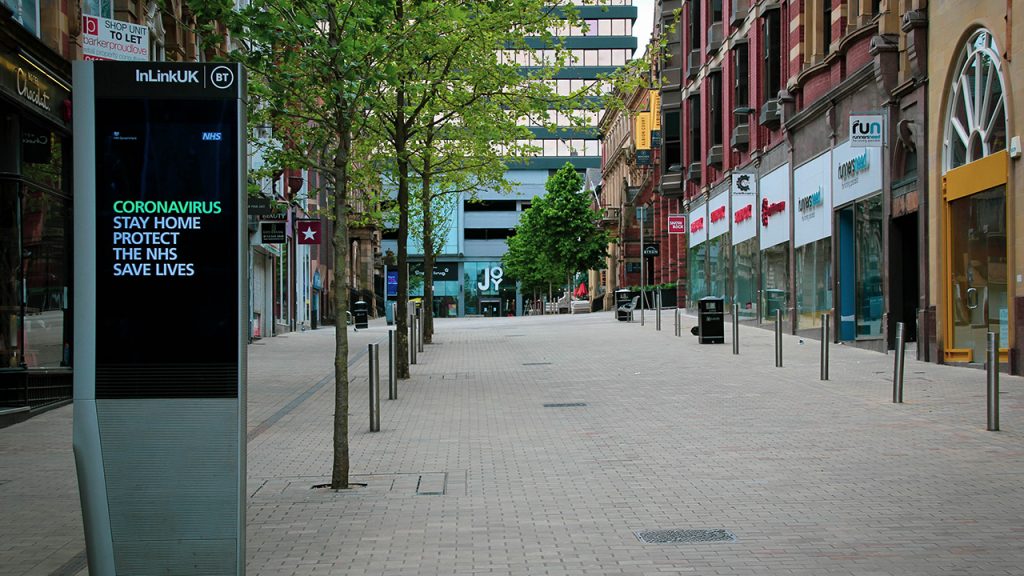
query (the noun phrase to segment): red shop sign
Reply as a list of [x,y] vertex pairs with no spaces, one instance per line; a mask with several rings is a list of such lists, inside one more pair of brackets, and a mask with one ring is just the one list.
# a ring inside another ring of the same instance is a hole
[[786,205],[785,201],[781,201],[773,203],[770,203],[768,199],[764,198],[762,201],[762,214],[761,218],[763,227],[767,227],[770,216],[780,213],[785,210]]
[[691,234],[695,234],[704,229],[704,217],[694,219],[690,227]]
[[741,223],[751,218],[752,218],[752,204],[748,204],[748,205],[736,211],[734,215],[734,222],[737,224]]
[[715,223],[724,219],[726,215],[726,206],[721,206],[711,212],[710,217],[710,222]]
[[686,215],[670,214],[667,218],[668,234],[685,234],[686,230]]

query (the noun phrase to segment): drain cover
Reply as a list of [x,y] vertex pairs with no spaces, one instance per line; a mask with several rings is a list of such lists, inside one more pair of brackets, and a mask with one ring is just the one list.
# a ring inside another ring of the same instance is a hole
[[697,530],[673,529],[663,530],[645,530],[633,532],[637,539],[644,543],[659,544],[694,543],[719,542],[733,542],[737,539],[732,532],[723,529]]
[[547,403],[543,404],[543,407],[552,408],[577,407],[584,407],[588,405],[583,402],[573,402],[571,403]]

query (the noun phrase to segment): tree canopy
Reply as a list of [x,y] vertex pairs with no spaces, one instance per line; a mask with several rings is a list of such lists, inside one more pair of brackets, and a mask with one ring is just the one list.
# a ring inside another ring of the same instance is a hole
[[583,178],[569,162],[548,179],[545,186],[546,196],[534,198],[529,209],[524,212],[516,229],[516,234],[508,241],[509,249],[503,260],[507,272],[517,278],[529,289],[539,288],[580,272],[603,267],[609,238],[607,232],[598,226],[599,212],[591,208],[591,201],[583,190]]

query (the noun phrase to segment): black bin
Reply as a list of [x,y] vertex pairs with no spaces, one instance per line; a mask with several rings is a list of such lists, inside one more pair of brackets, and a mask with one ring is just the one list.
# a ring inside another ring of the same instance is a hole
[[367,302],[360,300],[353,304],[353,313],[355,328],[358,329],[364,329],[368,328],[368,307]]
[[709,296],[698,300],[698,336],[700,344],[719,344],[724,343],[724,301],[722,298]]
[[629,289],[620,289],[615,292],[615,300],[616,316],[618,321],[628,321],[630,317],[630,312],[618,310],[621,306],[628,304],[632,300],[633,294]]

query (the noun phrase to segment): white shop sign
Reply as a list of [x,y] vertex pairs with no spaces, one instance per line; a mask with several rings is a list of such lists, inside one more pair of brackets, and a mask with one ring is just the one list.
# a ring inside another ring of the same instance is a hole
[[788,162],[761,178],[758,185],[761,198],[758,208],[758,223],[761,233],[760,245],[762,250],[790,240],[789,167]]
[[794,246],[799,247],[830,236],[832,231],[832,201],[830,172],[831,166],[831,154],[826,152],[797,168],[794,173],[794,195],[796,206],[794,217]]
[[708,235],[709,239],[714,239],[729,231],[729,210],[728,206],[729,198],[729,193],[721,193],[708,201]]
[[83,60],[147,61],[150,59],[149,48],[149,27],[97,16],[91,16],[85,15],[82,21],[82,34]]
[[732,241],[734,245],[755,237],[757,232],[757,176],[752,173],[733,173],[732,177],[731,200],[732,210],[730,219],[732,230]]
[[705,203],[689,212],[689,247],[694,248],[707,240],[708,233],[707,208],[707,204]]
[[855,147],[848,141],[833,150],[832,175],[834,205],[839,206],[857,199],[873,194],[882,188],[882,165],[881,148],[861,148]]

